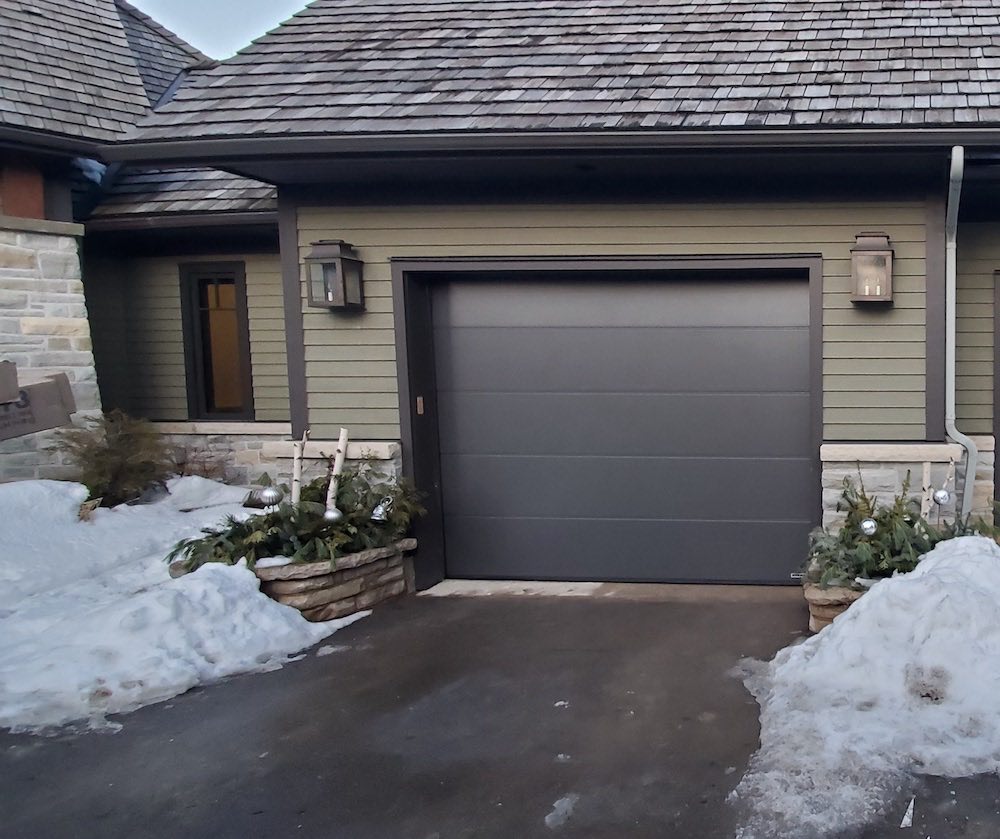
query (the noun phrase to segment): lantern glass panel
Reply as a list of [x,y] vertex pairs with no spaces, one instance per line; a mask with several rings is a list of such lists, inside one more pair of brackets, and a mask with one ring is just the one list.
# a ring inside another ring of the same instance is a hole
[[888,261],[886,253],[856,253],[857,288],[856,292],[858,296],[867,298],[882,297],[888,293]]
[[363,303],[362,288],[362,263],[351,259],[347,259],[343,261],[344,275],[344,291],[345,301],[347,305],[356,306],[360,307]]

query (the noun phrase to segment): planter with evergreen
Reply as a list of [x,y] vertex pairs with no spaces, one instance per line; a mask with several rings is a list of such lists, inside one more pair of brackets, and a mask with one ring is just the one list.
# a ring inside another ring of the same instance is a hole
[[911,496],[908,476],[900,493],[887,505],[879,505],[876,497],[869,495],[859,477],[858,485],[846,478],[838,509],[847,515],[840,529],[817,529],[810,536],[809,554],[803,577],[804,593],[810,612],[809,629],[816,632],[828,625],[879,580],[914,570],[921,559],[942,541],[960,536],[981,535],[997,540],[1000,529],[980,518],[966,518],[932,524],[922,513],[919,499]]
[[244,519],[230,517],[219,527],[206,529],[201,537],[178,543],[168,557],[174,577],[213,561],[231,564],[244,560],[262,582],[260,590],[280,602],[298,609],[308,620],[321,621],[342,617],[413,589],[411,566],[404,554],[416,548],[416,540],[404,538],[414,518],[422,513],[418,493],[407,481],[386,479],[370,462],[340,476],[336,492],[336,506],[344,512],[338,520],[330,518],[326,502],[330,478],[320,478],[303,487],[298,504],[282,501]]

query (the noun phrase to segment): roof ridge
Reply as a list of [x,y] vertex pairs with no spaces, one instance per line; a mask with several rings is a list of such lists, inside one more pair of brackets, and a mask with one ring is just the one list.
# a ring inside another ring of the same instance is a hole
[[125,0],[114,0],[116,7],[153,29],[159,34],[190,55],[197,63],[215,61],[152,17]]

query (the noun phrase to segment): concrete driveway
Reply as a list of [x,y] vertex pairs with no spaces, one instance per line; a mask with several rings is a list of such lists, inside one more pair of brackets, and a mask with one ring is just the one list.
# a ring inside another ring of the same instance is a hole
[[[606,588],[585,597],[419,597],[388,605],[325,642],[336,651],[308,657],[270,674],[235,678],[123,717],[124,729],[116,735],[0,736],[4,837],[343,837],[349,839],[448,839],[452,837],[728,837],[739,817],[725,801],[757,745],[757,705],[728,671],[744,656],[767,657],[796,638],[805,624],[805,611],[796,589]],[[997,836],[996,780],[922,784],[913,836]],[[896,821],[866,830],[864,837],[900,836]]]

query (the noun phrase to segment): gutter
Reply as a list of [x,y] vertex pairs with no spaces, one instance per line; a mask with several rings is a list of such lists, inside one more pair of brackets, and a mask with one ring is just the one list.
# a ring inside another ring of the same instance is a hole
[[946,307],[945,410],[945,427],[948,437],[966,450],[966,465],[962,495],[961,513],[963,518],[971,514],[975,479],[978,463],[978,450],[975,442],[956,428],[956,305],[957,283],[957,242],[958,220],[964,172],[965,150],[961,145],[952,147],[945,231],[946,237]]
[[695,151],[758,148],[830,148],[943,149],[954,145],[1000,147],[1000,128],[920,128],[767,129],[550,131],[454,131],[295,135],[202,137],[195,139],[161,139],[137,138],[121,140],[103,146],[102,153],[106,159],[133,162],[200,162],[207,165],[222,158],[287,158],[303,156],[351,155],[355,156],[436,154],[465,155],[505,152],[529,153],[606,152],[614,153],[682,149]]
[[251,226],[270,225],[277,226],[279,213],[275,210],[256,211],[202,212],[163,214],[141,214],[93,217],[85,222],[87,232],[121,231],[130,230],[153,230],[231,226]]

